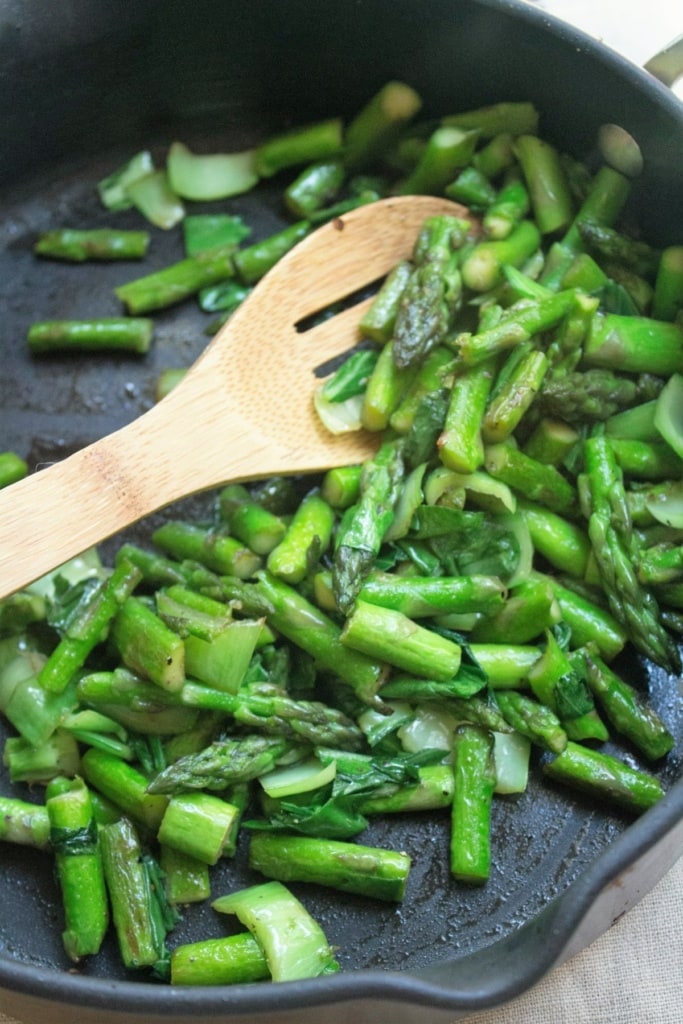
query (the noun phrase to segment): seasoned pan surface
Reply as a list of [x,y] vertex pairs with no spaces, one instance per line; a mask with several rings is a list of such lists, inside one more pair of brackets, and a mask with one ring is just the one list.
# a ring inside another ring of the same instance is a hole
[[[24,342],[28,325],[38,319],[117,315],[120,309],[112,288],[139,273],[137,265],[75,266],[37,263],[31,249],[37,233],[55,226],[96,227],[112,222],[97,200],[95,184],[142,144],[151,145],[162,161],[166,146],[177,137],[199,150],[241,148],[257,140],[271,127],[326,113],[349,112],[389,76],[403,77],[426,90],[432,109],[442,111],[516,95],[533,98],[550,111],[551,134],[563,138],[579,157],[589,154],[595,125],[607,119],[622,80],[613,73],[594,113],[581,126],[573,122],[552,78],[546,78],[550,98],[537,80],[525,83],[520,68],[472,84],[473,57],[501,44],[503,16],[511,4],[434,4],[417,47],[408,44],[413,4],[390,4],[396,24],[376,69],[340,86],[338,73],[383,4],[358,4],[358,20],[344,29],[341,4],[330,4],[329,68],[314,57],[309,72],[320,87],[308,92],[303,106],[301,78],[282,70],[280,49],[288,45],[317,54],[310,3],[291,5],[299,32],[279,21],[275,5],[257,2],[237,68],[245,77],[243,94],[227,99],[220,81],[213,99],[227,114],[219,132],[213,110],[211,132],[197,126],[207,121],[205,109],[188,121],[166,61],[149,104],[156,114],[155,130],[131,123],[128,133],[114,125],[111,103],[101,100],[111,137],[106,141],[90,107],[90,131],[80,130],[78,147],[45,137],[42,169],[23,169],[20,179],[7,184],[0,209],[0,412],[3,447],[17,450],[35,470],[129,421],[152,404],[156,379],[162,368],[189,364],[206,344],[206,318],[190,304],[158,316],[154,348],[144,360],[103,357],[29,359]],[[540,781],[538,771],[523,796],[496,799],[494,811],[494,870],[489,884],[476,890],[460,886],[448,876],[448,816],[414,816],[377,821],[362,840],[408,851],[414,863],[405,903],[401,907],[377,906],[352,896],[332,897],[320,889],[292,886],[322,923],[345,973],[376,969],[412,972],[462,958],[515,934],[582,878],[616,842],[641,844],[647,835],[647,819],[638,822]],[[14,963],[26,986],[28,977],[49,996],[49,971],[71,969],[61,948],[59,899],[49,856],[3,846],[0,879],[0,960],[6,980]],[[664,674],[631,657],[618,666],[629,679],[650,690],[652,701],[676,739],[676,749],[658,769],[673,806],[683,807],[682,775],[683,721],[681,693]],[[678,140],[669,133],[649,166],[649,188],[636,196],[657,237],[665,238],[683,190],[671,186],[669,158],[683,148],[683,122]],[[230,212],[241,213],[261,238],[283,223],[277,182],[271,190],[230,201]],[[172,938],[178,943],[224,933],[226,924],[207,907],[190,910]],[[146,269],[165,265],[183,254],[180,233],[155,231]],[[215,894],[252,881],[241,847],[235,860],[221,864],[214,876]],[[84,976],[126,980],[111,940],[101,956],[79,970]],[[538,24],[519,14],[506,28],[508,43],[531,54]],[[264,31],[271,45],[261,84],[274,102],[266,104],[253,79],[253,59],[265,56]],[[629,109],[635,131],[658,104],[651,98]],[[147,58],[161,51],[166,29],[156,23],[157,36],[147,42]],[[190,71],[196,70],[195,38],[190,38],[184,53]],[[117,226],[140,226],[137,214],[116,214]],[[148,6],[139,5],[137,34],[151,18]],[[667,181],[654,213],[652,192],[657,181]],[[201,107],[191,90],[181,98],[188,107]],[[655,153],[651,122],[642,140]],[[555,35],[548,46],[569,60]],[[588,86],[577,79],[576,107]],[[16,141],[17,166],[29,159]],[[168,4],[171,24],[183,4]],[[0,778],[2,792],[10,792],[4,769]],[[190,511],[208,499],[197,498],[186,504]],[[142,539],[151,529],[147,522],[135,534]],[[266,12],[277,22],[267,28]],[[136,63],[130,78],[143,73]]]

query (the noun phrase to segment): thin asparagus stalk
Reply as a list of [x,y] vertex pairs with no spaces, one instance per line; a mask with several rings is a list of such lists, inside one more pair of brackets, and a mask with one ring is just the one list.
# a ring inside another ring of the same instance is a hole
[[346,646],[341,640],[341,629],[332,619],[323,613],[294,589],[266,573],[260,573],[257,588],[262,597],[271,603],[273,610],[268,620],[276,630],[313,657],[316,663],[348,683],[360,699],[367,703],[375,703],[378,691],[386,673],[386,667],[380,662]]
[[346,171],[342,160],[338,158],[329,158],[315,161],[305,168],[285,190],[284,197],[287,208],[298,218],[305,219],[323,207],[335,197],[341,189],[346,175]]
[[537,578],[532,578],[522,581],[510,589],[507,599],[500,608],[480,618],[470,633],[473,643],[502,644],[507,643],[523,645],[532,641],[557,622],[560,616],[552,587],[548,581]]
[[196,294],[202,289],[234,276],[235,270],[233,260],[236,247],[231,245],[197,253],[162,269],[118,286],[115,290],[115,294],[125,307],[128,313],[134,316],[164,309],[183,301]]
[[288,226],[263,240],[258,241],[247,247],[239,249],[232,258],[232,265],[237,276],[243,284],[254,285],[283,256],[309,233],[311,226],[310,220],[305,219]]
[[554,465],[558,467],[562,465],[579,440],[580,434],[572,427],[563,421],[548,417],[543,417],[539,422],[523,446],[523,451],[532,458],[540,462]]
[[683,246],[670,246],[663,250],[656,277],[651,314],[655,319],[674,321],[683,307]]
[[513,175],[504,183],[495,197],[488,205],[482,219],[483,228],[486,236],[494,240],[500,240],[508,237],[516,225],[522,221],[529,213],[530,205],[529,193],[523,181],[517,175]]
[[426,219],[414,248],[414,268],[400,301],[393,336],[393,355],[397,366],[402,369],[419,365],[426,355],[444,340],[452,326],[461,296],[460,250],[467,239],[471,226],[468,221],[452,216],[443,215]]
[[106,318],[83,320],[66,320],[44,321],[33,323],[28,330],[27,341],[30,352],[34,354],[68,351],[88,351],[92,352],[115,351],[126,351],[136,354],[144,355],[149,351],[154,332],[154,326],[152,320],[136,316],[121,318]]
[[675,323],[643,317],[623,316],[613,313],[598,313],[593,317],[585,346],[585,359],[588,366],[610,368],[618,367],[621,372],[646,373],[668,376],[683,369],[683,329]]
[[515,690],[500,690],[495,697],[506,720],[518,732],[527,737],[538,746],[554,753],[561,753],[566,747],[568,740],[567,734],[559,719],[550,708]]
[[405,260],[398,263],[386,277],[371,304],[362,317],[360,323],[360,330],[363,335],[383,345],[390,341],[392,337],[401,298],[404,292],[412,271],[411,261]]
[[581,578],[585,575],[591,550],[590,540],[581,526],[536,503],[521,499],[518,503],[518,507],[528,527],[535,550],[561,572]]
[[357,465],[330,469],[326,473],[321,484],[321,495],[332,508],[343,510],[350,507],[358,500],[362,473],[362,466]]
[[467,130],[453,126],[439,126],[430,136],[418,162],[411,172],[399,185],[398,192],[403,195],[420,194],[441,194],[460,168],[468,164],[473,154],[479,135],[477,130]]
[[638,815],[658,802],[664,794],[661,783],[654,777],[630,767],[615,757],[570,741],[564,751],[543,766],[544,773],[551,779],[632,812]]
[[487,471],[492,477],[505,483],[527,500],[533,501],[557,513],[571,516],[575,515],[577,502],[575,488],[563,474],[553,466],[541,463],[509,445],[502,443],[490,446],[486,449],[484,464]]
[[478,243],[462,262],[462,280],[467,287],[477,292],[484,292],[492,290],[504,280],[503,266],[508,265],[520,267],[536,252],[540,244],[540,233],[533,221],[526,219],[519,222],[504,239],[486,240]]
[[189,522],[169,520],[151,534],[153,543],[170,556],[178,560],[191,560],[199,562],[218,573],[246,578],[252,575],[262,564],[259,556],[245,547],[243,543],[226,533],[225,530],[205,528]]
[[113,621],[111,635],[125,665],[147,678],[163,689],[177,691],[181,688],[185,678],[185,648],[182,638],[167,626],[157,614],[138,598],[129,597],[123,603]]
[[674,746],[673,737],[656,712],[646,704],[641,694],[623,680],[595,653],[588,648],[583,648],[581,654],[588,684],[608,719],[617,731],[628,739],[647,758],[654,761],[664,757]]
[[539,119],[538,111],[532,103],[527,101],[506,101],[442,117],[443,123],[469,129],[477,129],[484,138],[493,138],[503,133],[509,133],[514,136],[536,132]]
[[638,582],[633,560],[634,552],[633,532],[626,501],[622,475],[608,440],[598,435],[588,439],[585,445],[585,464],[590,496],[590,512],[588,531],[602,582],[613,615],[627,630],[634,645],[658,664],[677,672],[679,664],[679,654],[669,635],[660,622],[657,603],[652,593]]
[[48,657],[38,676],[38,681],[48,692],[56,694],[63,693],[76,671],[82,667],[95,646],[105,639],[115,618],[136,587],[141,577],[139,570],[130,563],[121,560],[108,579],[100,581],[93,587],[85,591],[65,626],[60,641]]
[[534,337],[541,332],[555,326],[569,313],[576,301],[575,293],[564,291],[538,300],[525,301],[507,311],[497,324],[476,333],[462,333],[454,338],[453,343],[457,351],[467,365],[475,365]]
[[493,360],[484,360],[456,375],[451,392],[443,429],[437,441],[440,460],[447,468],[460,473],[472,473],[484,463],[485,453],[481,424],[492,385],[495,365]]
[[34,252],[40,256],[72,262],[124,260],[139,260],[146,256],[150,241],[150,235],[147,231],[115,229],[111,228],[86,230],[69,228],[62,228],[48,231],[41,234],[34,246]]
[[[457,175],[454,180],[447,185],[444,192],[448,197],[463,204],[475,213],[481,210],[487,211],[495,202],[497,193],[487,176],[474,166],[470,165],[462,169]],[[491,234],[487,229],[488,237],[496,237],[495,233]]]
[[219,505],[222,516],[226,521],[232,534],[258,555],[266,555],[281,541],[286,529],[286,525],[282,518],[269,511],[258,502],[253,500],[248,490],[240,485],[232,485],[220,491]]
[[503,605],[504,586],[497,577],[482,576],[454,577],[403,577],[388,573],[376,572],[366,579],[359,596],[364,601],[400,612],[410,618],[447,614],[451,612],[492,611]]
[[262,177],[270,177],[289,167],[338,156],[341,152],[343,140],[343,125],[339,118],[331,118],[326,120],[295,128],[270,137],[263,142],[256,150],[254,164],[256,173]]
[[401,445],[389,440],[383,444],[375,457],[365,463],[361,479],[359,500],[345,515],[338,529],[335,541],[333,576],[334,595],[338,606],[344,613],[349,610],[380,549],[383,539],[394,518],[394,509],[404,471]]

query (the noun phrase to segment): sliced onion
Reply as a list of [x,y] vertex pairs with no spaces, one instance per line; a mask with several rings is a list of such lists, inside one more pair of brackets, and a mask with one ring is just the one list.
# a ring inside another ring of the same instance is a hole
[[211,201],[245,193],[255,186],[259,179],[254,167],[254,155],[252,150],[223,154],[194,154],[183,142],[173,142],[167,156],[167,171],[171,187],[182,198],[195,201]]
[[655,425],[661,435],[679,456],[683,458],[683,378],[681,374],[675,373],[669,379],[660,393],[657,399],[654,418]]

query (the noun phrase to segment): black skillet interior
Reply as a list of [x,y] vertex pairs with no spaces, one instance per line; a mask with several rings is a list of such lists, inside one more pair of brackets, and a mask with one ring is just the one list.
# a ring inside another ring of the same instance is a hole
[[[1,178],[6,182],[0,216],[1,447],[19,451],[35,470],[132,419],[150,405],[160,369],[190,363],[206,343],[206,317],[190,303],[158,317],[154,348],[145,360],[103,357],[28,359],[24,342],[27,325],[38,319],[118,315],[113,286],[139,274],[137,266],[77,266],[37,264],[30,249],[38,232],[54,226],[98,226],[114,222],[100,206],[94,185],[140,147],[151,147],[161,163],[168,144],[177,137],[199,151],[239,149],[252,144],[274,128],[332,114],[350,115],[389,77],[406,79],[425,95],[427,116],[508,98],[530,98],[540,106],[544,133],[564,148],[591,159],[597,125],[615,120],[637,137],[646,158],[646,175],[635,191],[635,204],[654,241],[680,241],[683,207],[683,117],[665,93],[616,58],[516,4],[489,2],[330,0],[322,6],[311,0],[250,0],[249,4],[205,0],[98,4],[95,0],[74,0],[49,13],[38,2],[0,3]],[[497,800],[494,815],[495,868],[489,884],[480,890],[463,889],[448,877],[448,818],[439,816],[377,822],[362,839],[407,850],[415,860],[406,903],[397,909],[346,896],[341,900],[314,888],[297,889],[338,948],[343,971],[379,968],[406,972],[470,954],[512,934],[572,885],[620,835],[642,842],[643,832],[627,818],[539,781],[537,771],[526,794]],[[60,908],[49,857],[19,849],[2,848],[0,950],[5,961],[36,968],[35,984],[45,986],[50,968],[67,969],[60,941]],[[662,673],[625,657],[623,671],[651,690],[653,700],[683,750],[683,717],[679,692]],[[278,199],[282,180],[226,205],[253,225],[253,238],[266,236],[284,222]],[[226,925],[206,907],[189,911],[174,938],[175,943],[223,933]],[[155,231],[147,267],[163,266],[182,255],[181,233]],[[215,893],[252,881],[242,850],[216,870]],[[112,943],[80,972],[89,977],[123,978]],[[672,753],[658,770],[667,788],[681,776],[681,755]],[[116,214],[117,226],[140,226],[138,215]]]

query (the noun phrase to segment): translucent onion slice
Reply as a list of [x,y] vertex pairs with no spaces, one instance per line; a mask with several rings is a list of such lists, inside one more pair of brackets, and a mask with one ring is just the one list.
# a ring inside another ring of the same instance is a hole
[[675,373],[668,380],[657,399],[654,417],[655,425],[661,435],[681,458],[683,455],[683,375]]
[[247,192],[256,185],[259,179],[254,167],[254,156],[251,150],[226,154],[216,154],[202,155],[192,153],[184,143],[175,141],[170,147],[167,157],[167,171],[172,188],[182,198],[195,201],[210,201],[229,197]]

